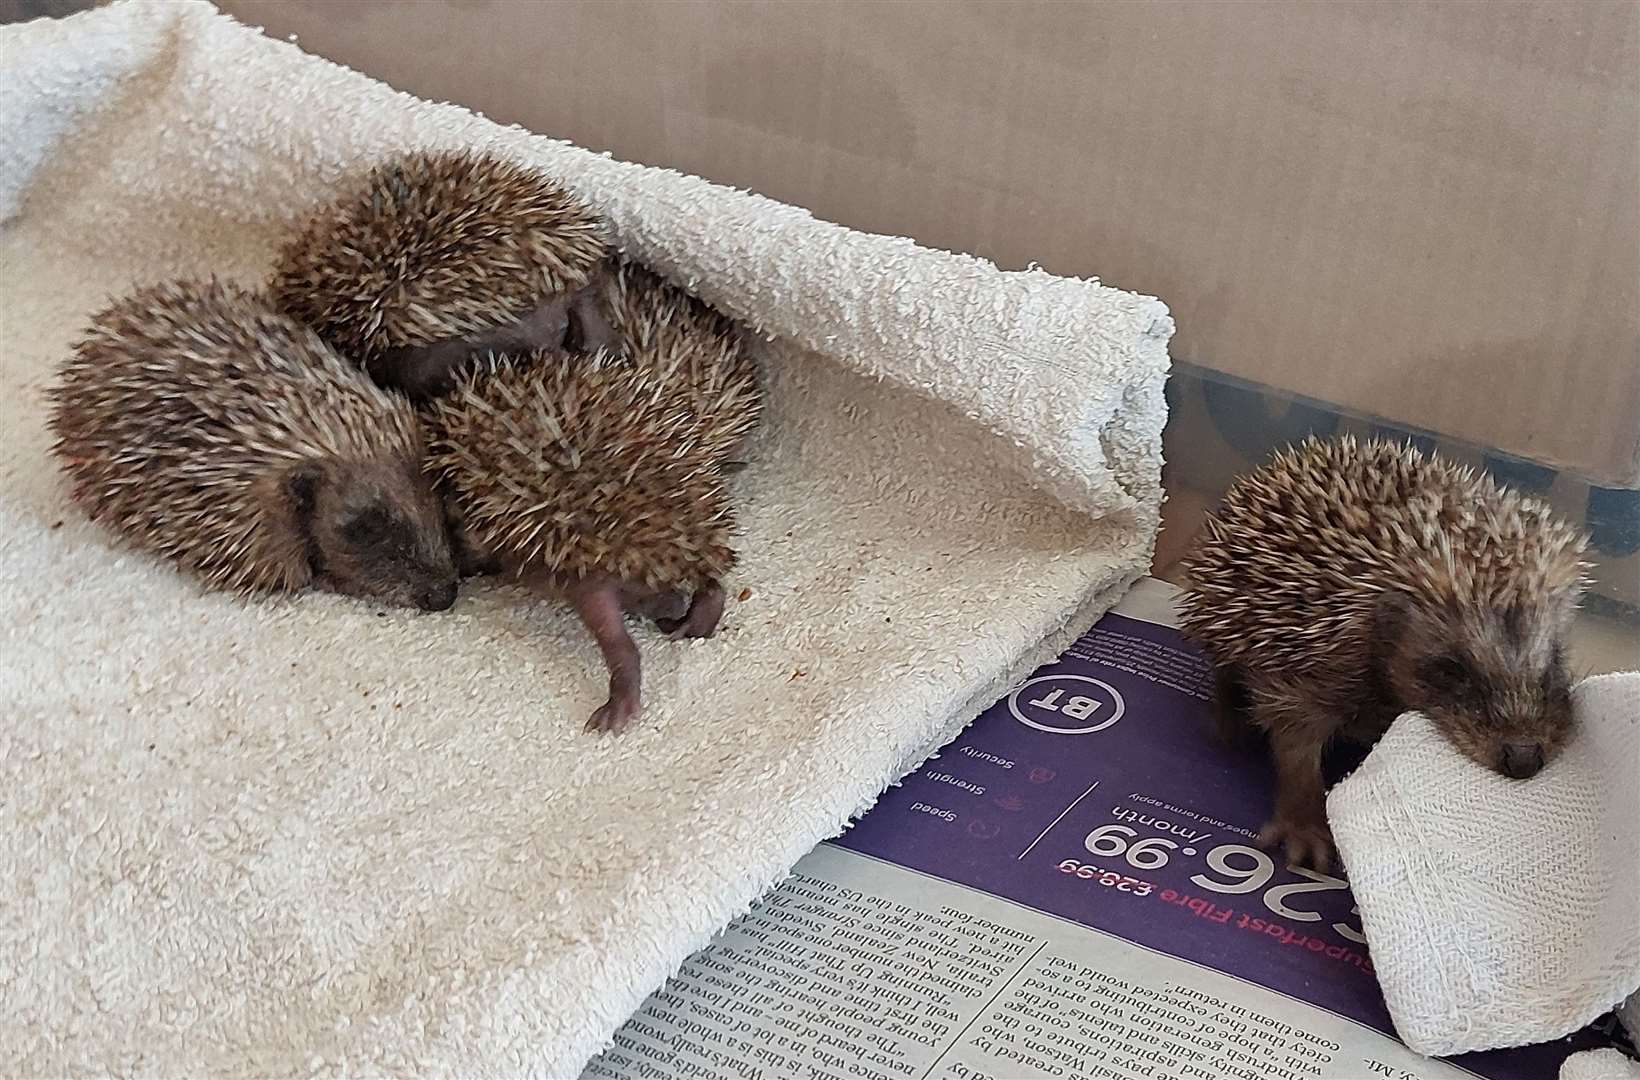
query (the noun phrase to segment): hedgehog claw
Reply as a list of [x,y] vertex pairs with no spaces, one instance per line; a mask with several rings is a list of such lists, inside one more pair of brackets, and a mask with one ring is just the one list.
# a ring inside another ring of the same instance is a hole
[[1275,818],[1264,825],[1257,837],[1258,846],[1265,848],[1284,847],[1289,864],[1295,867],[1306,866],[1324,873],[1330,871],[1333,861],[1334,844],[1329,827],[1324,823],[1306,822]]

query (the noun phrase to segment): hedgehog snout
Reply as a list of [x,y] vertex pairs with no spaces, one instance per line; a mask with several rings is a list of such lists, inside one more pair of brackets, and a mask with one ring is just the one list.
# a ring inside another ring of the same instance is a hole
[[1527,779],[1537,774],[1544,766],[1546,761],[1545,748],[1541,743],[1508,743],[1503,746],[1498,769],[1503,775],[1513,779]]
[[416,599],[417,607],[425,611],[443,611],[451,607],[456,599],[458,588],[457,583],[454,579],[428,587],[419,593]]

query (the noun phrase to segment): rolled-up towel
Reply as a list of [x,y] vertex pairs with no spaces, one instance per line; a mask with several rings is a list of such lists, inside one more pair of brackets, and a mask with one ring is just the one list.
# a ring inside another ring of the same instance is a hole
[[1421,715],[1402,716],[1356,772],[1338,785],[1328,799],[1329,819],[1349,876],[1390,1013],[1403,1040],[1418,1052],[1438,1056],[1553,1040],[1579,1029],[1640,988],[1640,672],[1587,678],[1573,693],[1580,729],[1560,758],[1528,782],[1508,780],[1460,756]]

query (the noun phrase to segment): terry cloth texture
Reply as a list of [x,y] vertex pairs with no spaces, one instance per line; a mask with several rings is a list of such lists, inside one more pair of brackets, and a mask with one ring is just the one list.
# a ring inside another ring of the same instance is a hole
[[1640,986],[1640,672],[1587,678],[1573,692],[1581,728],[1560,757],[1531,781],[1509,781],[1457,754],[1422,715],[1400,717],[1359,770],[1331,792],[1327,811],[1356,899],[1390,1013],[1404,1042],[1423,1054],[1444,1055],[1542,1042],[1568,1035],[1612,1008]]
[[[1612,1049],[1589,1050],[1571,1056],[1563,1064],[1558,1080],[1640,1080],[1640,1061],[1631,1060],[1622,1052]],[[1628,1034],[1631,1043],[1640,1047],[1640,992],[1633,994],[1615,1011]]]
[[1563,1063],[1559,1075],[1559,1080],[1640,1080],[1640,1065],[1616,1049],[1600,1049],[1587,1051],[1572,1055]]
[[[572,1077],[651,991],[821,839],[836,833],[1008,686],[1069,644],[1145,570],[1157,525],[1169,316],[1160,301],[1035,271],[1018,272],[817,221],[805,211],[669,171],[627,164],[408,96],[236,24],[202,2],[129,3],[0,30],[6,104],[0,111],[0,364],[0,650],[0,1073],[267,1076],[355,1072]],[[505,585],[470,584],[450,613],[419,616],[322,595],[248,602],[213,593],[84,523],[50,463],[41,393],[92,309],[137,284],[188,273],[261,281],[284,232],[345,177],[388,151],[477,146],[547,169],[608,213],[618,245],[765,332],[770,407],[750,467],[736,480],[743,556],[720,637],[678,645],[639,628],[646,667],[646,712],[624,737],[582,733],[607,686],[595,645],[566,610]]]

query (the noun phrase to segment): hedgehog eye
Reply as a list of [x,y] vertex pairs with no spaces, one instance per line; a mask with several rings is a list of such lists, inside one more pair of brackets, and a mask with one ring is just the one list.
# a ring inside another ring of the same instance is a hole
[[342,538],[349,544],[361,547],[365,547],[381,543],[387,538],[390,530],[390,524],[387,512],[382,507],[370,507],[355,515],[344,524],[341,530]]
[[1467,691],[1472,681],[1472,671],[1463,658],[1455,653],[1448,653],[1423,662],[1418,669],[1419,679],[1430,692],[1444,696],[1460,695]]

